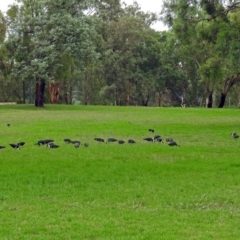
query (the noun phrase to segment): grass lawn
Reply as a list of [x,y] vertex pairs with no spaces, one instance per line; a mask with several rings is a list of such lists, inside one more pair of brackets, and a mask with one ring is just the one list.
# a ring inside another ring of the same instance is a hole
[[[0,240],[51,239],[63,240],[74,239],[128,240],[191,239],[240,239],[240,139],[234,140],[230,135],[231,131],[240,133],[240,109],[169,108],[118,107],[46,105],[42,110],[29,105],[17,105],[15,106],[0,106],[0,144],[7,147],[0,152]],[[181,147],[170,147],[164,144],[145,142],[142,138],[154,136],[148,131],[149,127],[155,129],[155,134],[160,134],[163,138],[172,137]],[[94,141],[95,137],[107,138],[112,137],[125,140],[134,139],[136,144],[101,143]],[[60,148],[54,149],[34,145],[39,139],[53,138]],[[89,143],[89,147],[74,148],[72,144],[63,143],[64,137]],[[20,151],[12,148],[8,144],[21,141],[27,142]],[[6,123],[12,124],[9,128]]]

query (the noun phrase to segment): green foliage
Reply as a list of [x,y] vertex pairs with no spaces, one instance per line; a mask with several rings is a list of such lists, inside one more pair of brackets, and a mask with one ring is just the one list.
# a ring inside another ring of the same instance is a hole
[[11,33],[8,38],[7,45],[12,57],[16,61],[12,72],[13,76],[17,76],[21,79],[27,79],[31,77],[42,78],[47,80],[51,79],[60,74],[63,68],[68,68],[69,62],[68,62],[67,66],[63,66],[63,58],[67,56],[75,59],[75,62],[80,63],[83,53],[86,49],[87,35],[87,29],[89,25],[86,22],[86,18],[83,12],[86,7],[86,5],[77,1],[68,1],[67,3],[59,4],[59,2],[49,0],[36,2],[28,1],[24,1],[22,6],[19,9],[16,16],[11,22],[9,28]]
[[133,5],[126,6],[120,14],[108,20],[99,31],[101,31],[103,43],[101,48],[102,54],[101,58],[103,71],[102,72],[106,88],[113,85],[116,87],[116,91],[112,94],[111,98],[115,98],[114,102],[119,105],[142,104],[145,98],[149,98],[148,96],[153,95],[151,105],[154,101],[154,96],[156,92],[155,84],[160,64],[159,54],[160,50],[158,42],[159,34],[152,30],[148,27],[157,19],[154,14],[145,13],[141,11],[136,1]]
[[3,44],[1,43],[5,40],[6,34],[7,25],[6,27],[6,21],[2,13],[0,11],[0,44]]
[[216,82],[217,79],[221,79],[223,75],[222,71],[221,70],[221,59],[213,58],[209,58],[205,63],[205,64],[200,67],[199,71],[201,75],[202,75],[204,79],[208,79],[214,81],[212,82]]
[[[126,90],[133,87],[134,75],[134,70],[136,71],[141,60],[139,57],[139,51],[137,51],[141,48],[142,36],[141,28],[136,26],[143,24],[141,19],[134,18],[126,15],[126,16],[119,18],[118,21],[110,21],[107,27],[108,36],[106,36],[106,50],[104,54],[105,59],[104,64],[107,85],[115,84],[119,93],[123,96],[119,97],[122,99],[124,95],[129,90]],[[119,99],[116,101],[119,102]]]
[[[5,44],[0,49],[0,68],[4,77],[1,81],[25,81],[27,86],[30,81],[58,81],[60,88],[60,99],[69,99],[65,102],[71,103],[73,99],[72,95],[74,91],[74,100],[86,104],[149,105],[160,105],[159,96],[165,97],[170,105],[179,105],[179,96],[184,96],[191,105],[198,105],[199,101],[214,91],[224,89],[223,80],[239,72],[240,49],[239,34],[239,2],[209,0],[199,1],[194,0],[186,1],[165,0],[161,18],[169,27],[168,32],[157,32],[149,27],[160,17],[155,14],[143,12],[136,1],[131,5],[117,1],[108,0],[104,1],[76,0],[64,1],[42,0],[37,1],[27,0],[22,0],[20,6],[13,5],[1,19],[0,26],[0,40]],[[9,34],[8,39],[4,38],[7,30]],[[237,88],[234,88],[234,96],[237,96]],[[30,88],[26,87],[26,92],[30,92]]]
[[229,2],[227,6],[221,1],[209,1],[205,0],[200,2],[196,1],[177,1],[167,0],[164,4],[164,8],[162,13],[165,20],[171,26],[178,44],[178,53],[181,58],[181,62],[185,73],[189,80],[189,85],[188,90],[195,92],[195,98],[198,99],[203,92],[207,95],[215,89],[225,88],[222,86],[223,80],[232,75],[239,72],[237,65],[239,58],[238,50],[239,46],[239,37],[238,24],[233,23],[234,16],[239,14],[238,3]]

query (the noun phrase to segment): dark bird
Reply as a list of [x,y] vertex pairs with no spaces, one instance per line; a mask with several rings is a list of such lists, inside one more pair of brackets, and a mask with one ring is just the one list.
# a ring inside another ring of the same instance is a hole
[[120,144],[124,144],[126,142],[123,140],[119,140],[118,143]]
[[0,150],[4,149],[5,148],[7,147],[3,146],[0,145]]
[[75,148],[79,148],[81,143],[79,143],[81,142],[77,140],[75,141],[71,141],[75,147]]
[[18,149],[20,149],[20,145],[18,144],[9,144],[12,148],[20,150]]
[[148,131],[154,133],[154,129],[148,129]]
[[25,142],[19,142],[15,144],[9,144],[12,148],[16,149],[20,149],[23,145],[24,147]]
[[25,145],[25,142],[18,142],[17,144],[21,147]]
[[170,142],[167,144],[170,146],[179,146],[180,148],[180,145],[179,145],[174,141]]
[[47,147],[50,148],[56,148],[60,147],[52,142],[48,142],[50,143],[47,143]]
[[239,137],[240,136],[235,133],[233,133],[231,134],[234,139],[238,139]]
[[8,123],[7,126],[10,127],[10,123]]
[[55,144],[51,144],[50,147],[51,148],[58,148],[59,146]]
[[166,142],[168,143],[173,142],[173,139],[171,138],[166,138]]
[[89,145],[89,143],[84,143],[84,147],[88,147]]
[[36,143],[35,144],[35,145],[39,145],[40,146],[45,144],[44,141],[45,140],[40,140]]
[[158,142],[160,143],[163,143],[163,139],[162,138],[158,138],[154,140]]
[[80,143],[76,142],[74,144],[75,148],[79,148],[80,147]]
[[129,138],[128,143],[132,144],[136,143],[136,141],[132,139],[130,139]]
[[64,142],[68,143],[72,143],[73,142],[69,139],[67,138],[63,140],[65,141]]
[[50,143],[55,141],[54,140],[48,139],[44,140],[40,140],[36,143],[34,144],[40,146]]
[[143,138],[143,140],[150,142],[154,142],[154,139],[150,137],[145,137],[147,138]]
[[45,143],[43,144],[47,144],[52,143],[55,141],[51,139],[46,139],[42,141]]
[[114,138],[108,138],[107,142],[109,143],[110,142],[117,142],[118,140]]
[[94,140],[100,142],[104,142],[104,139],[100,138],[94,138]]
[[161,136],[159,135],[155,135],[154,138],[154,140],[161,138]]
[[51,148],[49,147],[54,144],[54,142],[50,142],[46,144],[46,148],[47,147]]

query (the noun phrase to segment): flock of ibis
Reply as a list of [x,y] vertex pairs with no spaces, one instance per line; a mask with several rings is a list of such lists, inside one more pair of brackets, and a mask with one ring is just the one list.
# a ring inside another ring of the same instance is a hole
[[[133,139],[128,139],[127,141],[120,139],[112,138],[112,137],[105,140],[101,137],[97,137],[93,139],[98,142],[107,143],[113,143],[115,142],[119,144],[129,143],[130,144],[134,144],[137,142]],[[48,148],[59,148],[60,146],[55,143],[53,139],[45,139],[43,140],[39,140],[34,144],[40,146],[44,145]],[[87,148],[90,144],[86,142],[82,144],[79,140],[72,140],[68,138],[64,138],[63,141],[68,144],[73,144],[74,148],[79,148],[81,144],[82,145]],[[164,142],[163,138],[159,135],[155,135],[152,137],[144,137],[143,140],[149,142],[157,142],[163,144]],[[8,144],[14,149],[20,150],[25,144],[25,142],[18,142],[16,143],[12,143]],[[176,146],[180,147],[180,146],[177,142],[172,139],[174,138],[166,138],[165,141],[168,145],[169,146]],[[238,134],[234,132],[235,133],[231,133],[232,138],[234,139],[238,139],[239,135]],[[6,148],[5,146],[0,145],[0,150]],[[149,132],[154,133],[154,129],[148,129]],[[10,127],[10,125],[8,122],[7,126]]]

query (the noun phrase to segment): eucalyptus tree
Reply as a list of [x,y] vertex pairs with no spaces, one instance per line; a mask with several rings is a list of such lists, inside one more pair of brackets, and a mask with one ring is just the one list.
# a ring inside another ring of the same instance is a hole
[[7,28],[5,19],[3,13],[0,12],[0,70],[2,74],[4,74],[6,69],[6,60],[5,62],[6,58],[6,50],[3,45],[3,43],[6,37],[6,28]]
[[141,49],[139,49],[141,60],[139,63],[136,82],[136,95],[138,102],[145,106],[152,105],[159,105],[160,107],[162,94],[166,86],[165,84],[165,80],[162,76],[162,68],[164,60],[165,60],[163,56],[162,51],[164,51],[164,47],[161,41],[161,33],[157,32],[152,29],[148,29],[145,33],[143,38],[144,44]]
[[187,1],[183,0],[177,1],[172,0],[168,0],[164,2],[164,7],[162,13],[162,18],[166,24],[170,27],[170,31],[174,34],[175,38],[175,48],[177,52],[180,57],[179,62],[188,82],[188,86],[185,92],[188,102],[197,103],[201,99],[204,92],[207,92],[211,99],[212,93],[209,87],[205,87],[205,91],[204,91],[199,91],[199,87],[202,90],[203,83],[205,83],[207,79],[200,75],[199,70],[204,62],[208,59],[210,54],[209,49],[212,49],[207,43],[203,41],[201,36],[199,35],[198,26],[196,22],[192,20],[195,16],[197,16],[201,13],[201,9],[198,1],[193,0]]
[[240,72],[239,68],[240,56],[240,31],[239,33],[240,25],[240,3],[239,5],[239,9],[228,14],[227,24],[221,28],[221,32],[218,35],[217,43],[216,44],[218,49],[223,49],[220,52],[220,57],[224,60],[222,68],[223,74],[223,81],[221,91],[220,99],[218,107],[221,108],[224,106],[227,94],[230,89],[236,84],[240,83]]
[[[239,81],[239,71],[237,67],[233,68],[234,65],[232,60],[237,61],[238,54],[233,54],[237,52],[239,40],[239,34],[237,30],[236,17],[234,21],[232,16],[239,16],[240,1],[217,1],[207,0],[197,1],[193,0],[189,1],[180,0],[180,1],[171,0],[165,1],[164,16],[165,22],[169,24],[176,35],[177,40],[180,42],[185,66],[191,64],[186,58],[192,59],[196,67],[196,71],[195,75],[199,80],[197,86],[205,87],[206,91],[208,94],[208,102],[207,107],[212,107],[212,95],[214,90],[217,89],[222,88],[221,95],[221,100],[218,107],[223,107],[227,93],[233,84]],[[233,51],[232,51],[233,47],[236,51]]]
[[93,6],[92,7],[92,12],[94,13],[93,15],[98,18],[98,20],[102,21],[105,23],[109,22],[114,20],[114,21],[118,20],[118,18],[122,16],[123,12],[123,9],[121,4],[121,0],[96,0]]
[[219,102],[218,107],[223,108],[227,94],[231,87],[240,81],[239,67],[237,66],[236,62],[239,62],[239,51],[240,47],[239,40],[240,35],[238,30],[239,26],[240,1],[217,1],[213,2],[207,1],[206,2],[202,1],[201,4],[203,11],[202,15],[194,19],[194,20],[198,22],[199,28],[199,32],[203,40],[208,43],[211,47],[212,56],[205,62],[201,70],[207,75],[217,80],[217,85],[218,89],[221,89],[220,98]]
[[0,14],[0,101],[6,102],[9,101],[16,101],[20,102],[22,101],[22,97],[17,89],[18,88],[22,85],[14,80],[12,82],[9,75],[13,62],[10,61],[7,49],[4,45],[4,41],[6,40],[7,32],[7,20],[3,13],[1,11]]
[[182,56],[179,50],[179,46],[174,34],[170,31],[166,32],[160,32],[159,43],[160,54],[159,52],[160,65],[158,68],[156,86],[158,90],[158,105],[161,105],[163,99],[167,105],[175,105],[180,106],[181,97],[187,95],[188,87],[188,77],[184,70],[184,67],[182,63]]
[[91,30],[88,35],[90,40],[86,43],[85,50],[82,55],[81,69],[75,72],[78,74],[75,74],[77,83],[77,88],[75,88],[78,92],[79,99],[81,103],[86,104],[100,104],[100,97],[99,93],[102,86],[104,86],[103,79],[102,59],[103,49],[102,44],[103,46],[103,40],[101,35],[102,33],[102,26],[103,22],[100,17],[92,14],[89,18],[89,24],[94,27],[94,30]]
[[86,44],[88,40],[88,34],[91,29],[87,21],[88,16],[84,12],[89,6],[90,2],[77,0],[60,1],[48,0],[19,0],[20,5],[17,8],[16,15],[10,20],[8,39],[6,43],[9,50],[14,61],[14,67],[11,74],[20,80],[33,79],[36,84],[36,91],[35,106],[44,106],[44,92],[46,83],[55,80],[61,70],[69,68],[69,63],[64,64],[63,58],[73,59],[74,65],[78,67],[81,66],[82,55],[85,50]]
[[143,50],[145,47],[145,37],[151,30],[150,25],[155,19],[155,15],[142,12],[136,2],[133,5],[125,6],[122,12],[119,11],[118,18],[109,19],[105,22],[103,34],[104,46],[105,51],[103,51],[102,58],[106,83],[106,85],[103,89],[107,91],[111,89],[112,94],[116,105],[125,105],[136,104],[137,100],[136,93],[137,88],[145,82],[147,86],[147,74],[143,74],[141,70],[141,65],[144,61]]
[[7,52],[2,43],[1,41],[0,43],[0,100],[1,102],[16,101],[16,100],[13,93],[15,93],[15,85],[13,85],[9,78],[9,73],[11,68],[11,64],[8,60],[8,57]]

